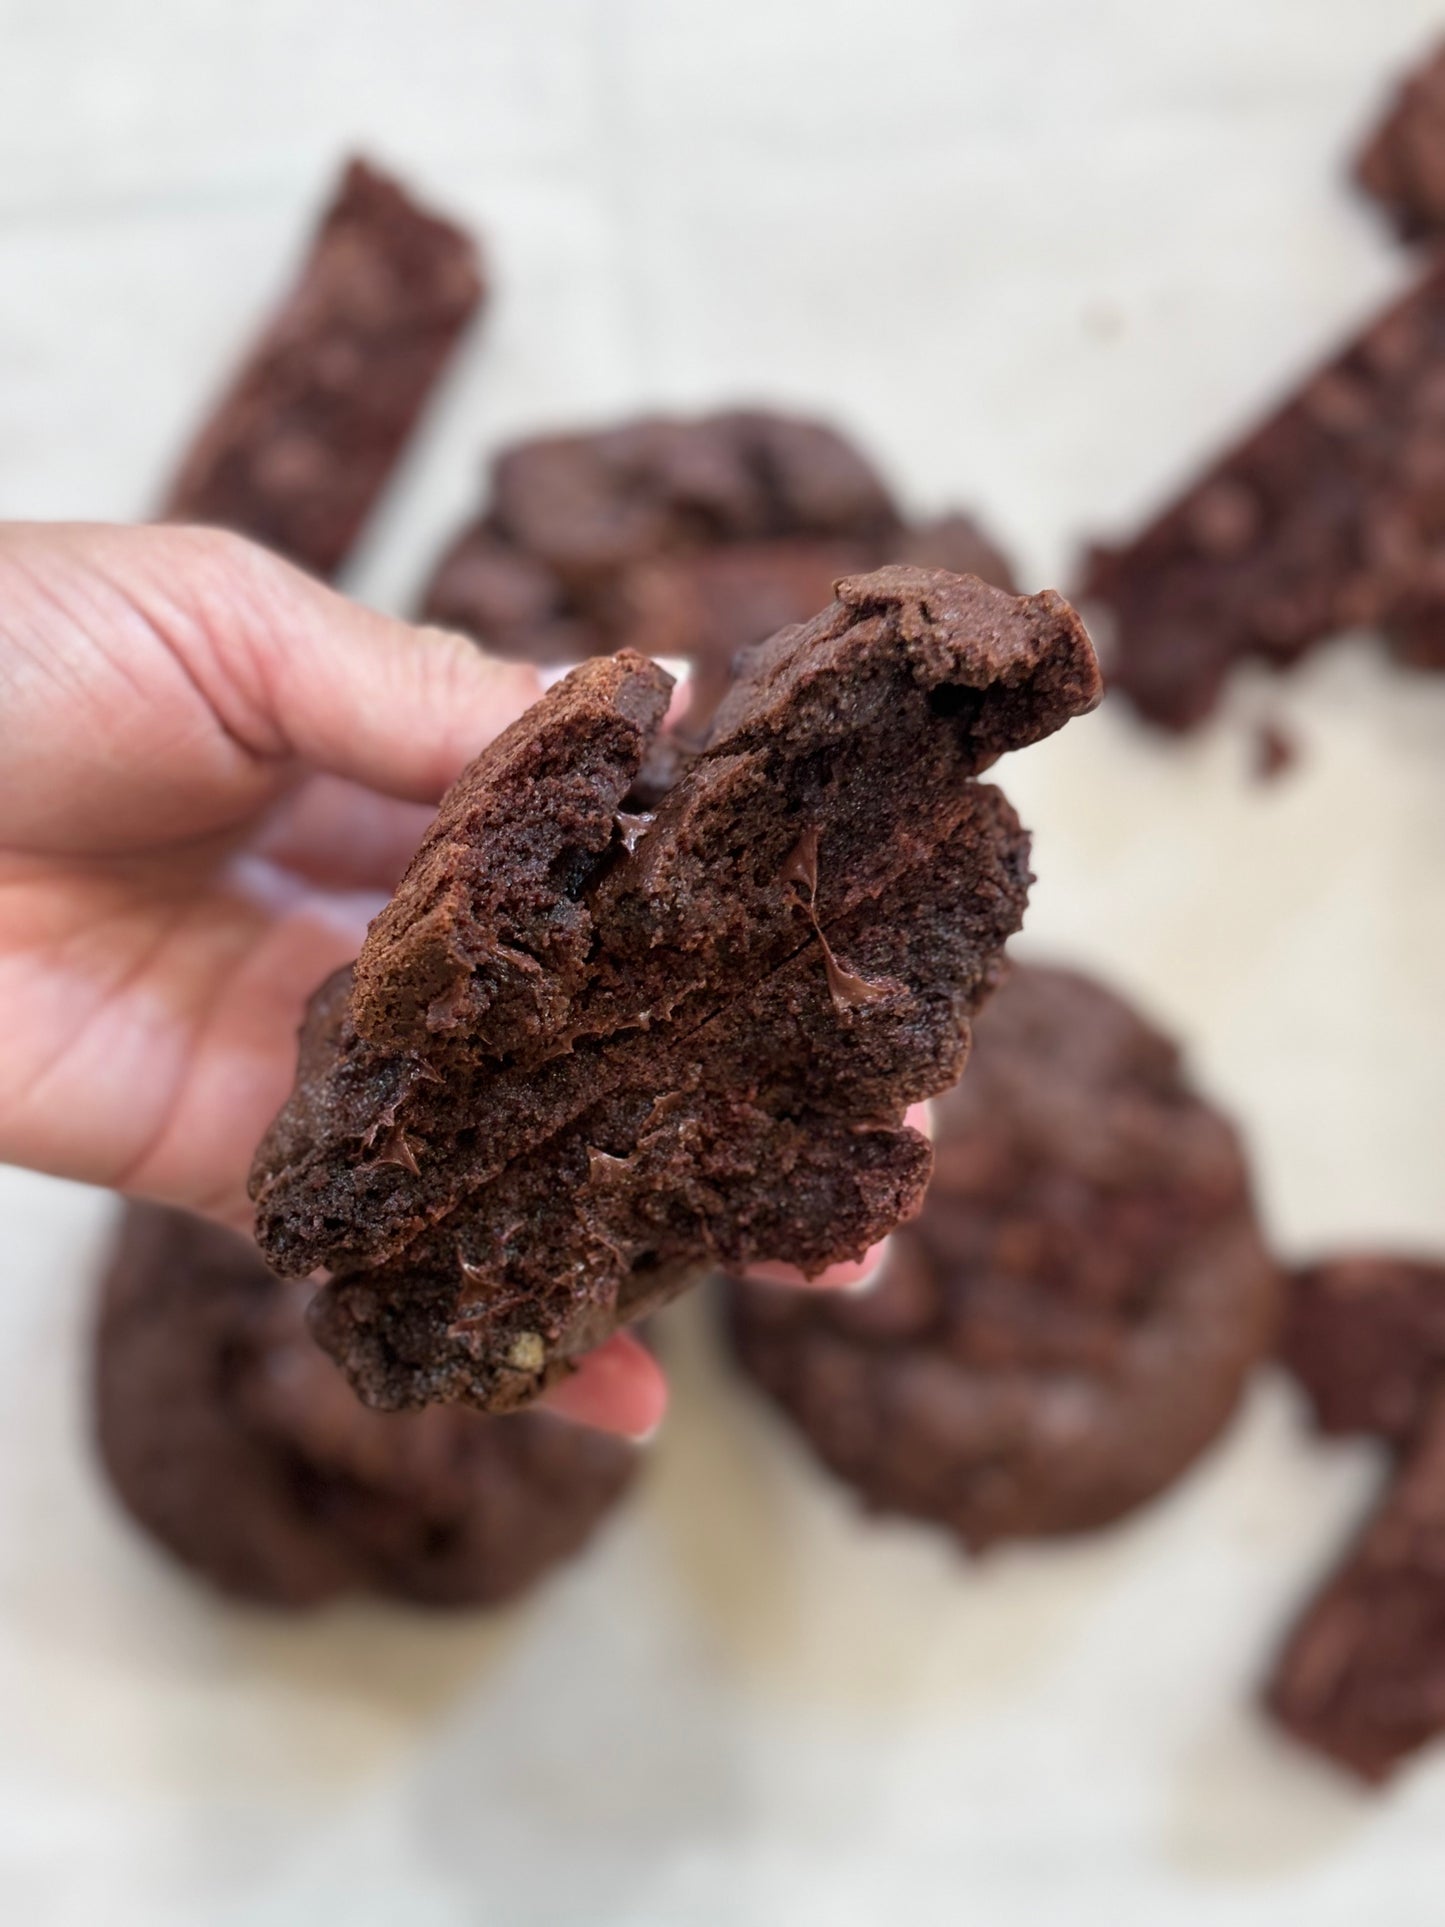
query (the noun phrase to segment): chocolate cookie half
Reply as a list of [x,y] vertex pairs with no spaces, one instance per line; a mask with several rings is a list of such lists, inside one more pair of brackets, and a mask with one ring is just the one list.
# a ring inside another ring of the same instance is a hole
[[1187,1083],[1176,1047],[1103,986],[1070,971],[1018,965],[978,1019],[968,1075],[937,1108],[934,1176],[920,1216],[897,1231],[882,1280],[862,1296],[789,1292],[755,1284],[732,1289],[731,1335],[743,1366],[795,1422],[821,1459],[874,1507],[942,1524],[974,1552],[1002,1539],[1083,1531],[1112,1522],[1169,1486],[1220,1433],[1273,1333],[1277,1280],[1256,1221],[1244,1158],[1233,1128]]
[[344,1594],[373,1592],[435,1606],[488,1606],[517,1595],[582,1546],[628,1485],[636,1452],[616,1438],[537,1413],[495,1421],[463,1410],[390,1415],[367,1412],[306,1331],[303,1310],[309,1287],[277,1278],[246,1241],[214,1225],[161,1207],[128,1206],[101,1293],[94,1359],[95,1413],[99,1451],[114,1488],[131,1514],[175,1556],[228,1594],[277,1605],[308,1608]]
[[783,1259],[812,1271],[864,1250],[917,1205],[930,1168],[927,1142],[901,1124],[906,1105],[957,1080],[967,1047],[969,1016],[992,983],[1026,899],[1027,841],[1002,795],[976,779],[1002,752],[1042,738],[1098,700],[1097,668],[1083,627],[1056,595],[1017,600],[970,579],[900,567],[844,581],[831,608],[756,652],[719,711],[708,743],[647,818],[623,805],[666,707],[669,678],[634,654],[585,663],[485,752],[456,786],[353,970],[322,988],[307,1019],[296,1091],[259,1150],[252,1178],[261,1248],[282,1271],[336,1273],[315,1306],[315,1329],[369,1402],[392,1407],[460,1397],[492,1410],[524,1403],[588,1348],[711,1264]]

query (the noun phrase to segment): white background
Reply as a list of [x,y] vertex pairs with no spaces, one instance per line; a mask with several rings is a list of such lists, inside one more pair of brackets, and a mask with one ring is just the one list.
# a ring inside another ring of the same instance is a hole
[[[123,517],[143,512],[210,386],[265,304],[345,149],[360,142],[485,231],[498,296],[356,572],[360,592],[401,607],[474,489],[479,456],[504,434],[652,405],[757,398],[817,406],[860,434],[918,506],[976,502],[1021,555],[1031,582],[1066,582],[1082,535],[1121,528],[1281,382],[1407,278],[1407,261],[1341,186],[1341,162],[1386,78],[1442,22],[1417,0],[477,0],[0,0],[0,515]],[[295,1625],[214,1605],[152,1554],[110,1508],[87,1458],[82,1376],[88,1291],[108,1207],[80,1191],[0,1172],[0,1906],[17,1923],[459,1925],[843,1927],[872,1922],[1436,1927],[1445,1908],[1445,1750],[1370,1799],[1279,1742],[1250,1713],[1249,1692],[1285,1619],[1364,1505],[1379,1471],[1368,1448],[1310,1446],[1286,1388],[1262,1382],[1240,1426],[1195,1478],[1134,1525],[1081,1546],[1010,1551],[973,1570],[920,1529],[865,1525],[715,1360],[705,1305],[685,1305],[666,1330],[677,1395],[640,1496],[589,1560],[522,1609],[485,1623],[353,1608]],[[1445,1245],[1445,681],[1394,676],[1366,646],[1342,644],[1286,685],[1248,681],[1215,731],[1179,747],[1106,710],[1002,774],[1038,836],[1027,948],[1095,961],[1186,1035],[1202,1076],[1248,1127],[1271,1229],[1290,1255],[1346,1240]],[[1268,714],[1300,735],[1302,765],[1272,789],[1249,780],[1251,723]]]

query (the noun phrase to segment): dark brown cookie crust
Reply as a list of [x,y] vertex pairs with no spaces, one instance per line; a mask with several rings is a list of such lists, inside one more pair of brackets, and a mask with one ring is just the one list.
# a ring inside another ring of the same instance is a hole
[[361,160],[351,161],[285,301],[258,339],[185,456],[160,512],[169,520],[218,525],[246,534],[325,578],[336,574],[357,539],[458,339],[484,297],[477,246],[463,230],[422,209],[399,185]]
[[128,1206],[101,1295],[94,1359],[97,1440],[109,1478],[129,1512],[173,1554],[225,1593],[274,1605],[306,1608],[349,1593],[374,1592],[433,1606],[490,1606],[517,1595],[582,1546],[633,1476],[635,1452],[617,1439],[538,1414],[493,1421],[464,1411],[382,1415],[366,1411],[304,1329],[306,1286],[277,1279],[249,1244],[216,1226],[158,1207]]
[[1436,262],[1408,294],[1314,375],[1248,438],[1210,467],[1132,542],[1092,551],[1082,595],[1111,612],[1110,680],[1148,720],[1174,730],[1190,730],[1213,712],[1232,666],[1248,657],[1285,670],[1320,642],[1354,628],[1379,628],[1401,660],[1423,669],[1445,669],[1445,557],[1437,501],[1445,459],[1445,262]]
[[1401,81],[1383,117],[1366,142],[1356,162],[1356,177],[1362,188],[1380,204],[1403,239],[1413,241],[1435,238],[1445,232],[1445,48],[1444,44]]
[[1102,986],[1068,971],[1018,965],[979,1019],[967,1076],[938,1107],[934,1175],[920,1216],[897,1232],[883,1279],[864,1296],[807,1295],[747,1284],[733,1290],[731,1326],[740,1361],[797,1424],[821,1459],[874,1507],[939,1523],[976,1552],[1001,1539],[1075,1532],[1108,1524],[1168,1487],[1219,1434],[1272,1334],[1276,1278],[1254,1217],[1244,1159],[1233,1129],[1188,1086],[1175,1046]]
[[316,1330],[369,1402],[389,1406],[461,1398],[495,1411],[526,1401],[588,1348],[711,1263],[783,1259],[813,1271],[867,1248],[915,1205],[928,1174],[927,1144],[901,1124],[907,1104],[957,1079],[974,1010],[1025,904],[1027,842],[1001,795],[974,778],[1006,749],[1040,739],[1097,701],[1097,672],[1086,636],[1065,603],[1049,595],[1019,601],[966,579],[898,567],[846,582],[825,614],[758,651],[719,711],[709,743],[646,822],[616,815],[665,701],[665,678],[633,656],[587,662],[466,774],[348,980],[334,980],[312,1007],[295,1094],[260,1149],[252,1179],[262,1249],[282,1269],[340,1273],[315,1305]]
[[1422,1417],[1400,1471],[1373,1517],[1330,1581],[1307,1608],[1283,1647],[1265,1692],[1266,1709],[1291,1735],[1371,1784],[1384,1782],[1416,1751],[1445,1732],[1445,1395],[1438,1389]]

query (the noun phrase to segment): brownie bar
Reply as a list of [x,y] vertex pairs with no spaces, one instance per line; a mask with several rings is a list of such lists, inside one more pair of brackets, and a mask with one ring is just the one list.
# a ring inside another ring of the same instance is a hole
[[179,467],[160,512],[168,520],[213,524],[242,532],[323,577],[332,577],[344,563],[484,290],[476,245],[462,229],[422,209],[398,184],[359,159],[351,161],[291,289],[246,358]]
[[804,1294],[752,1283],[732,1291],[731,1329],[739,1361],[797,1425],[813,1451],[873,1509],[906,1514],[942,1526],[975,1553],[1002,1539],[1077,1532],[1109,1524],[1167,1488],[1220,1433],[1273,1333],[1277,1278],[1257,1227],[1241,1145],[1228,1123],[1189,1088],[1175,1046],[1101,985],[1069,971],[1018,965],[978,1018],[968,1075],[935,1109],[935,1171],[920,1215],[896,1233],[882,1279],[865,1295]]
[[1358,627],[1382,630],[1400,659],[1421,668],[1445,669],[1445,262],[1436,262],[1409,293],[1312,377],[1255,432],[1209,468],[1139,536],[1125,546],[1092,551],[1083,595],[1111,611],[1113,632],[1108,679],[1151,721],[1177,731],[1195,727],[1215,708],[1232,665],[1249,657],[1284,670],[1325,639]]
[[1338,1257],[1298,1271],[1290,1283],[1279,1356],[1308,1395],[1319,1428],[1328,1434],[1371,1434],[1403,1447],[1417,1436],[1437,1387],[1445,1386],[1445,1265],[1428,1260],[1364,1255]]
[[515,1596],[580,1548],[626,1488],[635,1468],[635,1451],[615,1438],[539,1414],[493,1421],[464,1411],[385,1415],[367,1411],[305,1330],[306,1286],[276,1278],[249,1243],[214,1225],[157,1206],[128,1206],[102,1291],[94,1353],[97,1440],[112,1485],[132,1516],[172,1554],[225,1593],[278,1606],[310,1608],[345,1594],[369,1592],[445,1607],[492,1605]]
[[296,1093],[260,1148],[252,1180],[262,1249],[282,1270],[339,1272],[316,1304],[317,1329],[370,1402],[392,1406],[455,1397],[497,1410],[531,1398],[579,1352],[716,1260],[787,1259],[814,1271],[865,1248],[916,1204],[928,1171],[927,1145],[900,1124],[907,1103],[952,1083],[962,1067],[970,1013],[990,985],[1027,891],[1026,839],[999,793],[974,780],[1001,753],[1045,736],[1098,700],[1097,668],[1078,619],[1052,594],[1018,601],[968,579],[900,567],[845,581],[824,615],[755,652],[717,714],[708,744],[647,819],[622,807],[666,706],[668,679],[636,655],[588,661],[483,754],[457,787],[354,968],[321,992],[307,1021]]
[[1437,1392],[1423,1414],[1403,1466],[1365,1530],[1332,1579],[1308,1607],[1281,1652],[1264,1696],[1268,1711],[1294,1737],[1370,1783],[1382,1783],[1415,1752],[1445,1731],[1445,1393]]
[[1355,165],[1359,185],[1381,205],[1404,240],[1436,239],[1445,229],[1445,48],[1443,44],[1401,82],[1385,113],[1364,146]]

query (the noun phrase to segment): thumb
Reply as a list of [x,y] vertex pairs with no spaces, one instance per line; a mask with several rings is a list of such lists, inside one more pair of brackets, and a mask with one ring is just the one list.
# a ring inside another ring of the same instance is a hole
[[0,526],[0,841],[35,852],[101,855],[202,836],[246,821],[309,767],[396,797],[432,804],[470,759],[536,698],[535,672],[494,660],[461,636],[414,626],[363,608],[242,538],[210,530],[72,525]]
[[[132,532],[139,541],[161,538],[181,552],[166,602],[182,617],[163,631],[233,740],[263,762],[300,762],[398,798],[433,803],[479,750],[535,700],[539,692],[535,670],[494,659],[461,634],[405,622],[368,609],[242,539],[206,529]],[[147,578],[159,572],[163,559],[146,555]]]

